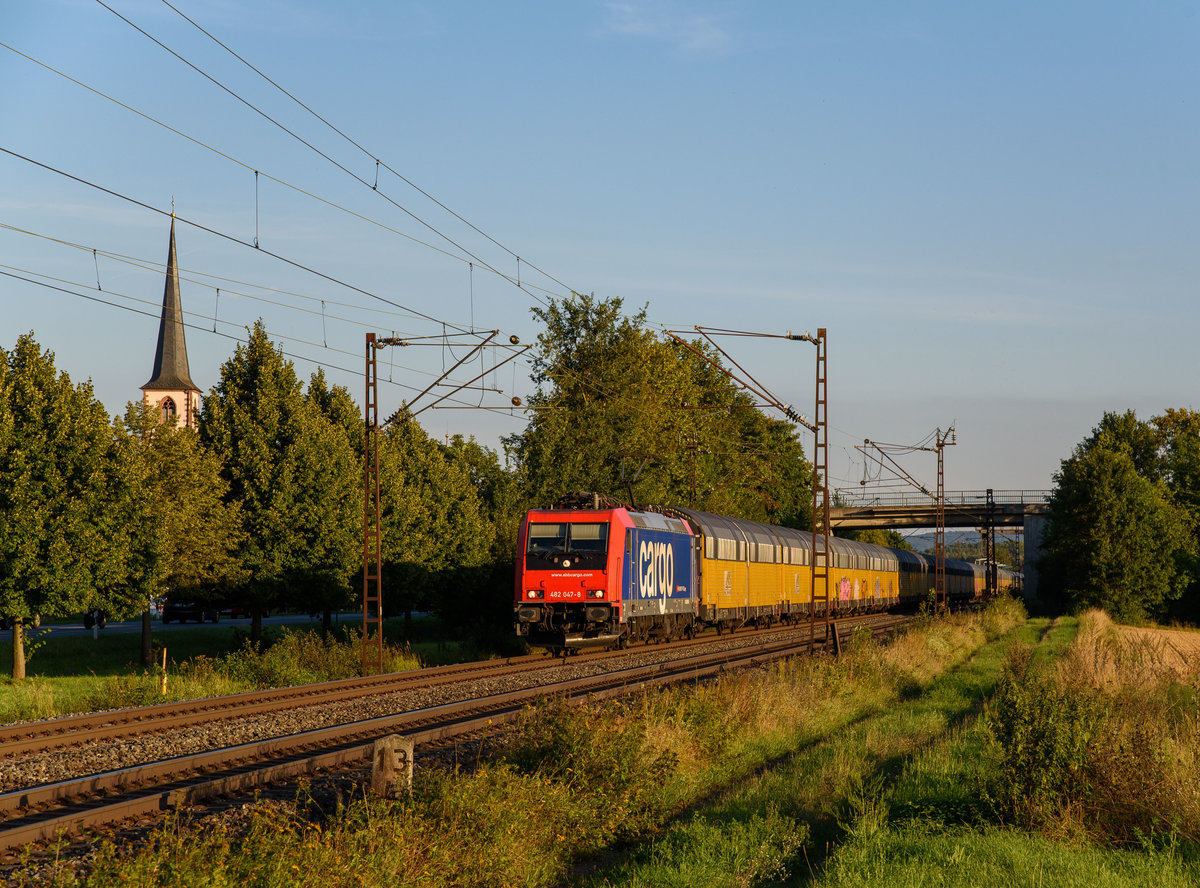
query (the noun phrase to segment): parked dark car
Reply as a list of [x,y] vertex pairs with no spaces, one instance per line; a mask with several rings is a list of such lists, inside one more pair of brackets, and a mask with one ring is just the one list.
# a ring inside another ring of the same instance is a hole
[[103,630],[107,624],[107,613],[102,610],[96,609],[86,612],[83,616],[83,624],[85,629],[90,629],[97,627]]
[[219,619],[219,610],[213,605],[191,601],[177,602],[168,599],[162,610],[162,622],[167,623],[174,621],[184,622],[191,621],[216,623]]

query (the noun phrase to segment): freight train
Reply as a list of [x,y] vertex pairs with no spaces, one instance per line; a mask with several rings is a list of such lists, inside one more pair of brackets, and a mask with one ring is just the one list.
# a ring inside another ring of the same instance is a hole
[[[687,638],[708,625],[723,633],[748,624],[759,626],[808,617],[812,608],[812,536],[808,532],[681,508],[632,509],[596,494],[571,494],[549,509],[529,510],[519,529],[514,615],[516,633],[532,644],[560,653],[586,647],[626,647],[630,642]],[[829,608],[839,613],[879,609],[926,600],[935,582],[935,560],[913,552],[831,537],[828,552]],[[951,602],[979,598],[987,586],[984,566],[948,558],[945,562],[946,593]],[[1010,588],[1017,576],[1007,570],[997,571],[999,590]],[[820,600],[816,611],[821,614],[827,604]]]

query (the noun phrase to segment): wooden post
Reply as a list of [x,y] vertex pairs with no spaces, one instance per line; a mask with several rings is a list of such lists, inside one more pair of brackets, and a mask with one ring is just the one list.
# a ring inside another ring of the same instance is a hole
[[161,695],[165,696],[167,692],[167,650],[165,646],[162,651],[161,672],[161,678],[160,691]]
[[13,680],[22,680],[26,678],[25,635],[25,627],[23,618],[15,618],[12,622],[12,657],[13,661],[12,676]]

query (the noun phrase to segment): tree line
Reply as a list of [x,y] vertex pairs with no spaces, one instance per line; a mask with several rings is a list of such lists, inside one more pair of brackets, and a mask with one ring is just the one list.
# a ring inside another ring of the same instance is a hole
[[1148,421],[1139,420],[1134,411],[1105,413],[1090,435],[1077,445],[1055,475],[1039,566],[1039,596],[1056,608],[1079,610],[1097,606],[1117,621],[1180,620],[1195,624],[1200,616],[1200,412],[1173,408]]
[[[160,424],[154,408],[131,401],[122,416],[111,418],[88,383],[73,384],[29,333],[0,354],[0,614],[13,619],[13,675],[24,676],[23,628],[37,615],[59,616],[100,609],[117,619],[144,613],[153,597],[237,602],[251,611],[251,638],[260,637],[262,612],[281,607],[328,614],[357,602],[361,590],[364,419],[347,389],[330,384],[319,369],[305,384],[259,322],[220,369],[218,381],[203,400],[196,430]],[[625,317],[620,301],[578,295],[533,312],[542,324],[528,427],[503,441],[503,455],[470,439],[432,440],[403,405],[379,432],[383,598],[387,615],[431,610],[465,633],[508,627],[517,526],[526,508],[550,505],[566,491],[589,490],[646,503],[672,504],[803,527],[811,510],[811,471],[792,424],[768,418],[720,371],[688,350],[660,339],[647,328],[644,311]]]
[[[362,496],[364,419],[351,394],[318,371],[305,384],[259,322],[220,369],[218,382],[204,399],[196,431],[160,424],[155,410],[138,401],[112,419],[87,383],[73,384],[29,333],[0,355],[0,615],[19,621],[13,636],[13,675],[24,675],[23,626],[39,614],[59,616],[99,609],[119,619],[144,612],[153,596],[235,601],[251,611],[253,638],[259,638],[263,610],[282,607],[326,614],[358,601],[362,566]],[[675,505],[807,529],[811,514],[811,470],[794,425],[765,415],[719,368],[719,355],[695,342],[694,351],[652,333],[643,310],[626,316],[621,301],[577,295],[533,310],[540,325],[528,426],[502,441],[503,454],[458,435],[443,442],[431,439],[403,405],[379,435],[384,601],[388,615],[431,610],[464,633],[503,629],[509,624],[515,535],[525,509],[550,506],[567,491],[594,491],[639,505]],[[1200,618],[1200,413],[1170,410],[1146,423],[1131,413],[1108,413],[1056,473],[1040,567],[1042,596],[1063,609],[1097,606],[1122,619]],[[885,532],[869,541],[904,546],[897,534]]]

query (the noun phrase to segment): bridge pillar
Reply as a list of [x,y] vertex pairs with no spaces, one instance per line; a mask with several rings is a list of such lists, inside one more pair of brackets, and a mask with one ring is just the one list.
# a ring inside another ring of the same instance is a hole
[[1022,567],[1023,573],[1023,588],[1024,596],[1027,601],[1038,599],[1038,575],[1036,567],[1037,560],[1041,557],[1041,543],[1046,521],[1045,515],[1027,512],[1024,517],[1024,562]]

